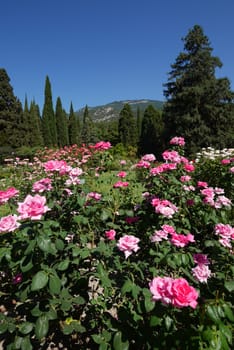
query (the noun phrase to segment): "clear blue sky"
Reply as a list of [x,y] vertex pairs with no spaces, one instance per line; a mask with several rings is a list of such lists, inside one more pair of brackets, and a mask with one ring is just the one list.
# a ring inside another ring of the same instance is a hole
[[94,106],[118,100],[145,98],[163,100],[163,84],[167,82],[170,66],[183,49],[182,39],[196,23],[202,26],[214,50],[213,54],[221,59],[223,66],[217,73],[217,77],[228,77],[234,90],[234,0],[70,0],[1,0],[0,5],[0,67],[6,69],[14,89],[14,93],[23,103],[26,94],[29,102],[34,98],[42,110],[44,99],[45,78],[48,74],[52,87],[52,91],[54,106],[59,95],[63,106],[68,112],[71,101],[75,110],[87,105]]

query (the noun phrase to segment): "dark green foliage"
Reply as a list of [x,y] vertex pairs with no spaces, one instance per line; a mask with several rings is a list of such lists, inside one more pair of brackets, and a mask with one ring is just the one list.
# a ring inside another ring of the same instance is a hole
[[34,102],[36,101],[32,101],[30,105],[30,109],[31,125],[31,135],[30,144],[32,147],[37,146],[42,146],[44,142],[43,143],[42,129],[40,113],[39,106]]
[[87,145],[90,144],[95,143],[97,140],[96,132],[95,131],[95,127],[93,123],[92,119],[89,113],[88,106],[86,105],[83,116],[82,135],[82,142]]
[[97,132],[97,136],[99,140],[107,140],[112,144],[110,145],[114,146],[119,143],[118,126],[118,121],[114,119],[114,120],[101,121],[96,123],[95,124]]
[[137,130],[138,138],[140,137],[141,133],[142,121],[142,117],[141,112],[139,106],[137,109]]
[[13,89],[10,83],[10,79],[5,69],[0,69],[0,147],[4,146],[17,147],[21,146],[24,142],[22,135],[23,109],[20,102],[17,97],[14,96]]
[[69,117],[68,126],[69,144],[72,145],[77,144],[77,146],[80,142],[80,129],[79,120],[76,116],[74,112],[72,103],[71,102],[70,109]]
[[59,147],[63,147],[66,145],[68,145],[68,130],[67,119],[65,111],[63,110],[61,101],[60,97],[58,97],[56,103],[55,117],[56,121],[57,135],[58,145]]
[[217,148],[230,147],[233,143],[234,128],[233,99],[233,94],[230,89],[230,83],[227,78],[217,79],[215,76],[215,69],[222,66],[220,59],[211,55],[212,51],[208,38],[204,35],[203,30],[200,26],[195,25],[188,33],[184,40],[184,52],[180,53],[176,59],[175,63],[171,65],[172,69],[170,73],[164,94],[167,99],[163,112],[166,130],[165,131],[165,136],[167,140],[174,136],[183,136],[186,140],[186,146],[188,153],[194,153],[201,147],[213,146]]
[[162,138],[163,126],[162,115],[161,111],[156,110],[153,106],[149,105],[146,109],[143,116],[141,129],[141,133],[139,143],[139,155],[154,153],[156,156],[160,156],[162,151]]
[[129,104],[125,104],[123,108],[120,113],[118,126],[119,138],[120,142],[125,146],[136,146],[137,144],[137,129],[136,120]]
[[46,75],[45,90],[45,97],[43,110],[42,115],[42,126],[44,142],[45,146],[49,146],[49,147],[58,145],[57,144],[57,134],[55,117],[53,107],[52,97],[51,86],[48,75],[47,77]]

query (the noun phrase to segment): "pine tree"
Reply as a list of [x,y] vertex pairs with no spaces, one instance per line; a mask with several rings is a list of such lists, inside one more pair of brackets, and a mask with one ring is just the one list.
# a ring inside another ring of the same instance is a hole
[[204,34],[203,29],[196,24],[188,33],[184,40],[184,52],[180,53],[176,59],[175,63],[171,65],[172,69],[169,75],[168,83],[165,84],[165,88],[164,94],[167,99],[163,112],[165,124],[165,136],[167,140],[173,136],[181,136],[185,137],[187,150],[191,153],[195,153],[200,147],[214,146],[219,148],[228,147],[233,145],[234,126],[233,119],[233,94],[230,89],[230,81],[226,78],[216,79],[215,74],[216,68],[221,68],[222,64],[219,58],[212,56],[212,50],[208,37]]
[[161,111],[156,110],[151,104],[146,109],[143,116],[141,129],[141,133],[139,141],[139,147],[138,151],[140,155],[153,153],[157,158],[160,158],[163,147],[162,135],[163,131],[163,126],[162,115]]
[[137,129],[136,120],[129,104],[125,104],[123,108],[120,112],[119,118],[118,129],[120,142],[125,146],[136,146],[137,144]]
[[43,135],[45,146],[51,147],[57,145],[57,132],[56,125],[55,116],[53,108],[52,96],[51,87],[50,81],[48,76],[46,76],[45,89],[45,97],[42,115],[42,125]]
[[43,143],[42,129],[40,113],[39,107],[35,102],[34,100],[33,100],[30,105],[30,110],[31,125],[33,126],[31,130],[31,133],[30,144],[32,147],[39,146],[43,146],[44,142]]
[[68,128],[69,144],[71,145],[78,144],[80,143],[80,139],[79,134],[80,136],[80,131],[78,119],[75,114],[73,109],[73,105],[71,102],[70,109],[70,110],[68,122]]
[[18,98],[14,95],[12,87],[10,83],[10,79],[5,69],[1,68],[0,71],[0,147],[4,146],[17,147],[23,145],[24,141],[22,135],[22,129],[23,111],[21,103]]
[[137,128],[138,140],[141,134],[142,119],[141,112],[139,107],[137,107]]
[[58,144],[59,147],[63,147],[66,145],[68,145],[68,139],[67,124],[66,115],[62,107],[62,103],[60,97],[58,97],[56,103],[55,117],[56,121],[57,136]]

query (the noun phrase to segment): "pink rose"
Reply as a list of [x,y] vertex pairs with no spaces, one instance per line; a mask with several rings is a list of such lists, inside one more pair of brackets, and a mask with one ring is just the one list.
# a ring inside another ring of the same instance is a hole
[[128,187],[129,183],[127,182],[118,181],[112,186],[115,188]]
[[192,308],[196,308],[197,304],[198,292],[191,286],[189,284],[184,278],[178,278],[173,281],[172,288],[171,293],[172,291],[172,305],[180,308],[182,307],[191,306]]
[[119,249],[119,250],[124,252],[126,260],[133,252],[137,252],[139,249],[139,248],[138,244],[140,240],[136,237],[132,235],[126,235],[122,237],[118,240],[117,246]]
[[170,144],[174,145],[183,146],[185,145],[185,141],[183,137],[178,137],[177,136],[173,137],[170,141]]
[[116,175],[121,178],[122,178],[126,177],[127,173],[125,171],[121,171]]
[[17,211],[18,211],[20,215],[20,219],[25,219],[29,218],[32,220],[40,220],[43,214],[50,210],[45,204],[46,204],[46,198],[37,194],[34,197],[30,195],[27,195],[24,201],[25,202],[18,203],[18,207]]
[[6,190],[2,191],[0,191],[0,205],[7,202],[9,199],[15,196],[19,193],[19,191],[13,187],[11,187]]
[[178,247],[183,247],[187,245],[188,243],[196,241],[194,240],[194,236],[191,234],[185,235],[174,233],[172,234],[171,243],[174,245]]
[[116,231],[113,229],[110,230],[105,232],[106,237],[110,240],[114,240],[115,239]]
[[2,217],[0,220],[0,233],[11,232],[15,231],[20,225],[17,221],[18,217],[15,215],[9,215],[5,217]]
[[197,266],[192,269],[193,276],[200,282],[202,283],[206,283],[208,278],[211,276],[211,272],[208,266],[209,265],[202,264],[198,264]]
[[33,185],[33,192],[38,192],[40,193],[46,191],[50,191],[52,188],[51,183],[51,179],[49,178],[44,178],[40,180],[35,182]]
[[172,287],[173,279],[169,277],[156,277],[149,283],[149,287],[152,294],[152,299],[153,301],[157,301],[159,300],[163,302],[164,304],[168,304],[171,303],[172,293]]

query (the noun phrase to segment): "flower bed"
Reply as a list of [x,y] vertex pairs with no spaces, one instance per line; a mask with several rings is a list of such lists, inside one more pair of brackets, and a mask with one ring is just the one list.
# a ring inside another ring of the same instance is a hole
[[225,190],[208,182],[209,171],[199,170],[200,163],[191,162],[183,154],[184,140],[179,137],[171,140],[170,149],[163,152],[164,163],[158,163],[153,155],[146,155],[133,165],[122,159],[118,170],[109,172],[108,167],[113,159],[109,152],[111,145],[107,142],[100,142],[93,147],[72,147],[57,151],[48,150],[36,158],[32,165],[15,163],[16,168],[24,167],[24,179],[18,187],[10,186],[0,190],[0,204],[4,215],[0,220],[1,301],[0,332],[4,347],[8,349],[46,349],[50,346],[62,346],[68,349],[156,349],[195,349],[228,349],[232,348],[234,319],[233,306],[234,276],[232,186],[233,180],[232,157],[229,162],[216,161],[216,165],[221,171],[216,183],[221,184],[225,178]]

